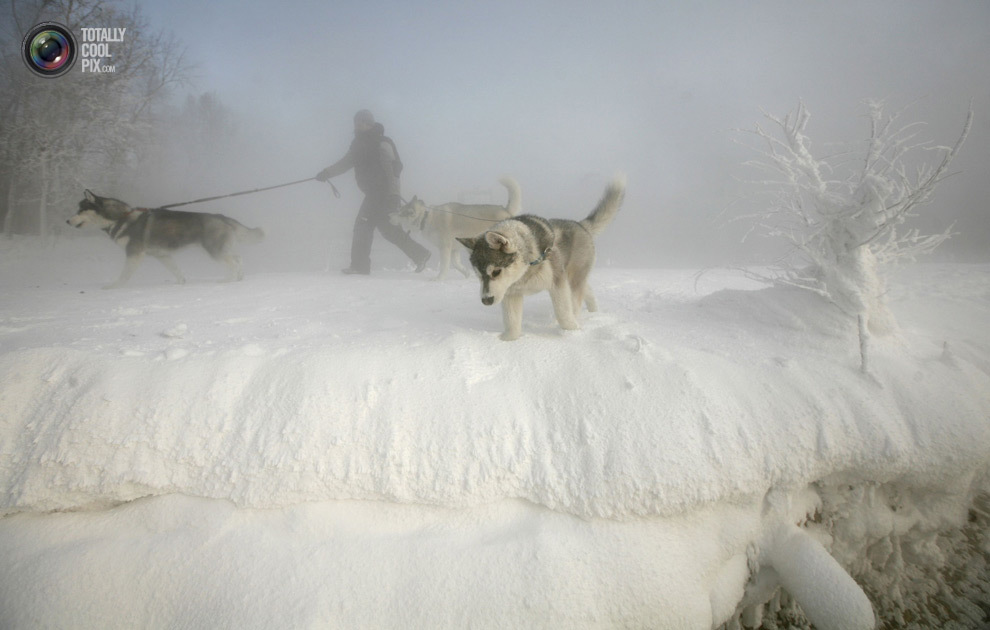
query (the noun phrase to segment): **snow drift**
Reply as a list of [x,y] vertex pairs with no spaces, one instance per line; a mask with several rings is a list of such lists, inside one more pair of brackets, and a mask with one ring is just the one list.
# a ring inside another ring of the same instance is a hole
[[[94,290],[117,271],[115,255],[82,238],[51,250],[6,241],[0,276],[6,296],[0,309],[0,548],[9,561],[0,571],[0,624],[4,627],[115,627],[324,627],[593,627],[712,628],[724,623],[757,625],[767,602],[780,607],[780,584],[818,627],[872,627],[874,610],[888,616],[910,606],[909,556],[925,566],[948,562],[950,555],[902,552],[964,528],[978,496],[990,489],[990,334],[986,329],[990,268],[954,266],[914,267],[898,278],[890,301],[903,325],[898,336],[876,343],[870,380],[859,374],[856,334],[842,314],[811,293],[765,288],[723,271],[695,278],[687,271],[597,269],[590,277],[602,312],[583,315],[583,330],[565,334],[553,326],[549,300],[530,298],[520,342],[499,342],[500,314],[476,303],[471,282],[432,283],[398,269],[359,279],[305,273],[251,274],[243,283],[168,285],[142,267],[131,288],[114,292]],[[979,619],[980,610],[958,604],[953,619]]]

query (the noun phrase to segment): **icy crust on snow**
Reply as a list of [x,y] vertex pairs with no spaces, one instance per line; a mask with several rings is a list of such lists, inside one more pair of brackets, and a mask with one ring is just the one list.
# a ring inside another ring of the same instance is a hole
[[[306,274],[258,275],[234,285],[143,286],[118,292],[64,291],[15,287],[1,308],[4,351],[0,358],[0,514],[99,507],[147,496],[173,493],[229,500],[239,507],[272,508],[317,501],[363,499],[462,508],[520,499],[573,515],[616,519],[677,513],[712,502],[763,496],[771,487],[800,487],[837,473],[881,483],[896,480],[946,486],[990,462],[990,378],[980,363],[986,333],[959,340],[955,355],[943,352],[943,340],[914,329],[876,344],[873,380],[858,373],[854,325],[813,295],[792,290],[718,290],[700,298],[690,290],[690,274],[601,269],[592,277],[602,312],[583,315],[583,330],[563,335],[552,322],[548,300],[528,299],[522,340],[499,342],[500,314],[479,304],[474,282],[427,283],[400,272],[386,272],[366,281]],[[747,283],[724,275],[699,279],[700,288]]]

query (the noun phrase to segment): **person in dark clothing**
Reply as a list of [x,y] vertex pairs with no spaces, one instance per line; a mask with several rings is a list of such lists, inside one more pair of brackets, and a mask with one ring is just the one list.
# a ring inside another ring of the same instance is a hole
[[358,186],[365,196],[355,221],[351,251],[351,265],[341,271],[346,274],[369,274],[371,265],[370,255],[375,229],[379,231],[385,239],[399,247],[414,263],[416,272],[422,272],[432,252],[415,241],[403,230],[389,221],[389,215],[400,208],[400,173],[402,165],[393,141],[384,134],[384,126],[376,122],[371,112],[367,110],[360,110],[354,117],[354,138],[346,154],[340,160],[324,169],[316,176],[317,180],[324,182],[353,168]]

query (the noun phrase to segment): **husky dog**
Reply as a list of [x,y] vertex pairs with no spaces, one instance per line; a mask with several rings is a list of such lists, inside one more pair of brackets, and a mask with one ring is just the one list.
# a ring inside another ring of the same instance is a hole
[[126,283],[137,269],[145,254],[149,254],[161,261],[180,283],[186,282],[184,277],[171,257],[173,252],[187,245],[200,244],[213,259],[224,262],[227,266],[226,281],[243,280],[241,261],[234,249],[235,242],[256,243],[263,239],[265,233],[259,228],[250,229],[235,220],[219,214],[186,212],[163,209],[133,208],[120,200],[98,196],[86,189],[84,199],[80,201],[77,213],[67,220],[68,224],[77,228],[90,224],[100,228],[126,250],[126,262],[118,280],[104,288],[117,288]]
[[595,260],[594,237],[609,224],[623,201],[626,178],[620,176],[609,185],[596,208],[582,221],[543,218],[531,215],[521,215],[498,223],[478,237],[457,239],[471,251],[470,261],[481,282],[481,300],[484,305],[502,304],[504,329],[500,339],[513,341],[521,335],[523,297],[544,290],[549,291],[556,318],[562,329],[571,330],[579,328],[577,317],[583,301],[587,298],[589,310],[595,310],[596,306],[587,286],[587,278]]
[[498,181],[508,190],[508,200],[505,206],[486,204],[464,204],[452,202],[432,207],[415,197],[389,218],[393,224],[401,226],[408,231],[419,230],[440,250],[441,258],[437,280],[443,280],[448,273],[451,263],[467,277],[469,273],[460,260],[459,252],[455,251],[455,238],[475,236],[483,232],[497,222],[517,215],[521,207],[521,195],[518,183],[512,178],[507,176]]

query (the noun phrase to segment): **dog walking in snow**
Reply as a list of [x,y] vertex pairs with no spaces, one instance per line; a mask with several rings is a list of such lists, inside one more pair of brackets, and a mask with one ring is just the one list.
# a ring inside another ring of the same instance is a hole
[[610,223],[623,201],[626,179],[620,176],[610,184],[596,208],[583,220],[546,219],[531,215],[521,215],[499,222],[478,237],[457,239],[471,251],[470,261],[481,282],[481,300],[484,305],[502,304],[504,327],[501,340],[515,340],[521,335],[523,297],[544,290],[549,290],[556,319],[563,330],[579,329],[577,318],[582,304],[587,298],[589,310],[594,311],[597,307],[586,281],[595,260],[594,237]]
[[521,207],[521,192],[518,184],[512,177],[504,177],[498,181],[508,190],[508,199],[505,206],[489,204],[465,204],[453,202],[431,207],[415,197],[390,217],[391,222],[408,231],[417,230],[423,233],[429,241],[436,245],[441,254],[440,268],[436,280],[444,280],[452,264],[467,277],[469,273],[460,260],[459,251],[455,251],[455,239],[459,237],[469,237],[477,235],[489,228],[494,223],[517,215]]
[[147,253],[161,261],[180,283],[185,283],[185,278],[171,257],[172,253],[183,247],[194,244],[200,244],[213,259],[225,263],[227,267],[226,281],[243,280],[241,261],[235,250],[235,243],[258,243],[264,238],[264,232],[259,228],[248,228],[235,220],[219,214],[187,212],[164,209],[133,208],[120,200],[98,196],[86,189],[84,199],[80,201],[77,213],[67,220],[68,225],[79,228],[90,223],[100,228],[125,249],[127,259],[119,279],[105,288],[116,288],[126,284]]

